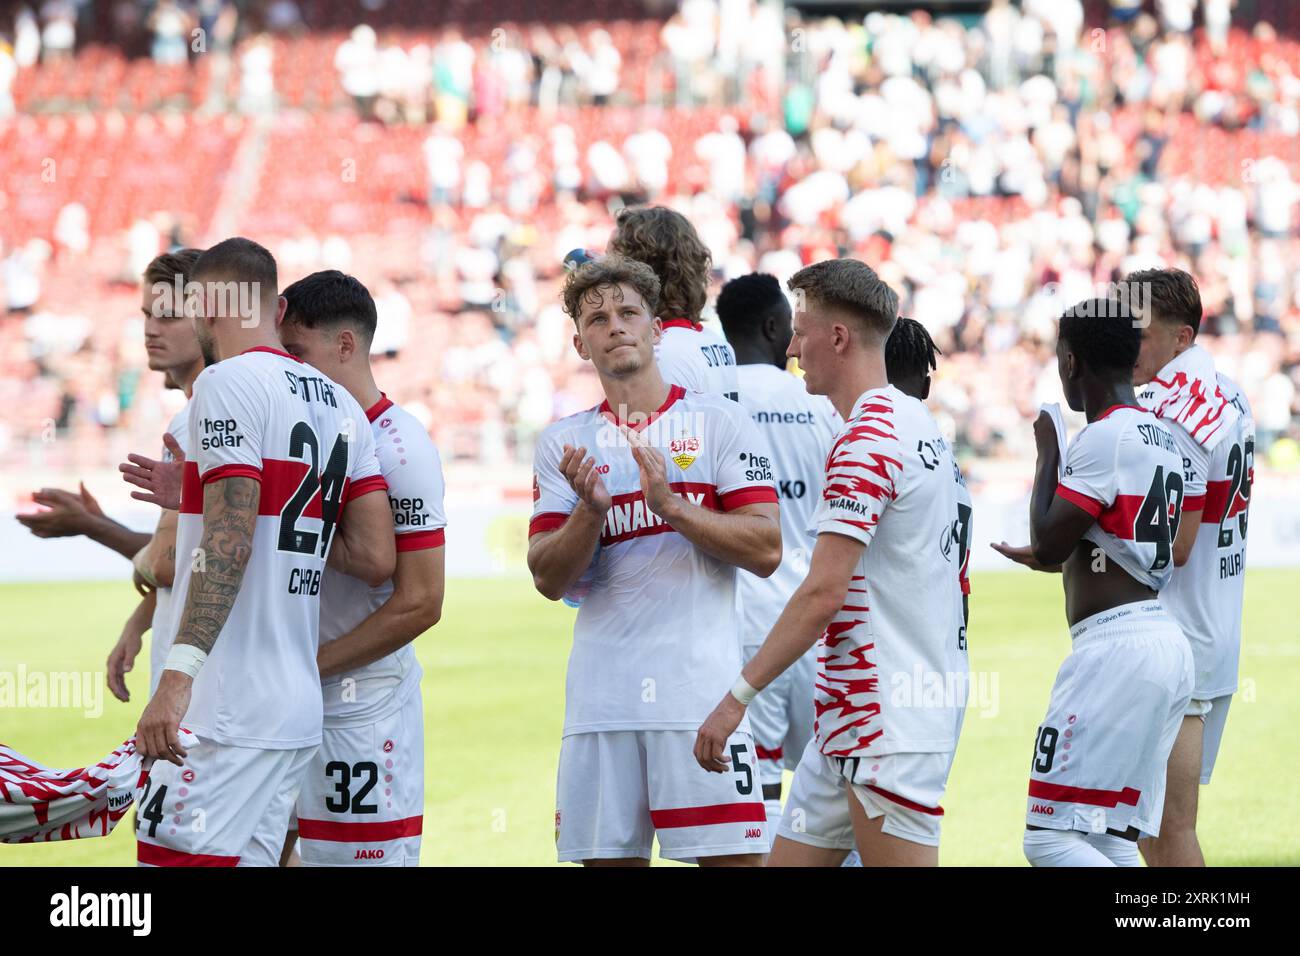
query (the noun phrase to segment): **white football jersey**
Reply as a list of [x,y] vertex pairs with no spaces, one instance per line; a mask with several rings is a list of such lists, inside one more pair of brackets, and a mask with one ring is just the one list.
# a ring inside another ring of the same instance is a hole
[[194,680],[190,706],[182,723],[204,742],[265,749],[297,749],[318,744],[322,725],[321,685],[316,660],[320,614],[320,586],[332,536],[349,500],[386,487],[375,454],[373,435],[358,404],[344,388],[285,352],[259,347],[212,365],[197,377],[190,404],[189,434],[193,455],[187,458],[179,518],[172,632],[177,635],[192,575],[201,565],[204,485],[231,476],[254,477],[260,484],[259,504],[250,557],[230,614],[202,670]]
[[1082,429],[1070,443],[1057,494],[1091,514],[1097,521],[1084,535],[1139,583],[1159,592],[1168,584],[1173,569],[1172,550],[1184,494],[1182,460],[1171,432],[1153,414],[1138,406],[1114,405]]
[[[385,397],[365,412],[373,434],[380,469],[388,487],[388,496],[393,515],[398,553],[443,547],[446,521],[443,509],[444,485],[439,454],[420,421]],[[337,727],[372,723],[399,709],[412,692],[417,694],[422,674],[413,645],[409,643],[391,654],[364,666],[326,679],[322,683],[326,727]],[[329,568],[324,575],[320,607],[320,640],[322,644],[343,637],[378,609],[394,594],[392,579],[373,589],[358,579]]]
[[714,333],[685,319],[669,319],[663,321],[663,332],[660,343],[655,348],[656,361],[664,381],[673,384],[678,384],[690,391],[724,395],[734,401],[738,399],[737,365],[734,351],[728,342]]
[[825,756],[852,757],[904,752],[948,752],[955,749],[965,707],[969,678],[959,576],[961,524],[955,460],[925,405],[890,385],[862,393],[827,459],[825,488],[816,516],[817,534],[838,533],[866,544],[842,606],[821,638],[816,703],[818,747]]
[[[156,590],[155,610],[151,622],[150,667],[150,696],[157,687],[174,635],[172,628],[174,621],[172,616],[173,588],[159,586]],[[188,434],[189,402],[168,423],[167,430],[177,442],[188,459],[192,454]],[[173,461],[173,455],[164,445],[162,453],[162,461]]]
[[[695,730],[727,691],[741,667],[739,622],[735,606],[736,568],[703,553],[648,508],[641,492],[639,468],[607,402],[551,424],[539,437],[535,455],[534,508],[529,535],[561,527],[579,500],[557,467],[566,445],[588,449],[612,498],[590,577],[590,589],[577,614],[567,677],[564,734],[621,730]],[[663,406],[637,427],[642,437],[663,454],[672,491],[691,502],[713,510],[730,511],[748,504],[777,501],[769,452],[745,410],[737,402],[673,385]]]
[[741,400],[771,452],[773,474],[780,500],[783,553],[781,566],[768,579],[740,570],[737,589],[742,623],[742,646],[760,646],[792,595],[807,574],[815,541],[814,514],[821,498],[827,454],[844,423],[826,397],[809,394],[801,379],[770,364],[746,364],[737,367]]
[[1173,570],[1172,578],[1159,597],[1182,628],[1192,648],[1196,668],[1195,699],[1210,699],[1236,692],[1241,633],[1248,510],[1253,479],[1255,427],[1250,407],[1239,387],[1220,373],[1217,380],[1219,393],[1241,413],[1209,451],[1181,427],[1169,425],[1182,454],[1187,509],[1202,505],[1199,529],[1187,564]]

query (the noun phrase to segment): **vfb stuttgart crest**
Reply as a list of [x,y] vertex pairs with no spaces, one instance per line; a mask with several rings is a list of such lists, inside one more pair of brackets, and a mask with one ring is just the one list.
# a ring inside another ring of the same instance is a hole
[[698,457],[702,441],[696,437],[684,437],[670,440],[670,453],[673,461],[682,470],[688,469]]

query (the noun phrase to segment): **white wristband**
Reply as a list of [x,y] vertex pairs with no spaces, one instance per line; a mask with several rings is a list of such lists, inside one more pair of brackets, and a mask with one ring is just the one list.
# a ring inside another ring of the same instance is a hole
[[169,652],[164,668],[182,672],[193,678],[197,676],[208,655],[197,647],[185,644],[173,644]]
[[759,692],[745,680],[743,674],[738,676],[730,692],[733,697],[744,706],[748,706]]

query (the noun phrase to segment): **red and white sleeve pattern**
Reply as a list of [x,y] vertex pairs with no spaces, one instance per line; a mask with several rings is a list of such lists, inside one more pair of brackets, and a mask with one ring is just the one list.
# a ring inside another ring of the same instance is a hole
[[561,527],[578,504],[578,496],[558,468],[562,455],[562,447],[551,434],[543,432],[536,444],[533,483],[533,497],[534,505],[528,532],[529,536]]
[[892,417],[893,407],[887,399],[877,399],[862,406],[833,446],[827,460],[826,481],[815,519],[815,527],[818,534],[830,532],[847,536],[869,545],[882,514],[897,495],[904,468],[903,460]]
[[1093,423],[1082,430],[1071,443],[1067,452],[1064,470],[1056,494],[1097,518],[1114,503],[1117,495],[1117,463],[1119,430],[1109,427],[1109,421]]

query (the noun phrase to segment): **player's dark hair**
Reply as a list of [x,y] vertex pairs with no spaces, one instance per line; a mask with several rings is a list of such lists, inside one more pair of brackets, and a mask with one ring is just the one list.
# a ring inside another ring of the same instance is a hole
[[1130,378],[1137,361],[1141,343],[1141,329],[1127,303],[1117,298],[1094,298],[1077,303],[1062,314],[1059,324],[1059,336],[1092,373],[1108,377]]
[[257,283],[263,300],[278,294],[278,277],[275,259],[267,249],[254,241],[241,237],[234,237],[217,243],[201,254],[194,266],[193,273],[196,280],[202,277],[212,277],[244,283]]
[[616,287],[623,285],[631,286],[638,294],[652,317],[657,315],[660,291],[660,282],[653,269],[646,263],[616,255],[608,255],[587,262],[567,274],[561,293],[564,311],[578,323],[584,303],[598,304],[603,301],[602,287],[615,287],[616,298],[622,298]]
[[786,317],[790,316],[790,305],[776,277],[763,273],[750,273],[727,282],[721,289],[716,302],[716,310],[727,339],[733,343],[758,336],[764,322],[769,316]]
[[159,283],[171,285],[178,274],[183,285],[190,280],[196,263],[204,251],[193,248],[182,248],[155,257],[147,266],[143,273],[143,282],[151,287]]
[[659,310],[656,314],[666,319],[684,318],[697,322],[706,303],[711,259],[711,254],[688,219],[674,210],[663,207],[638,207],[622,209],[616,217],[616,228],[609,245],[608,252],[648,264],[660,281]]
[[369,344],[373,339],[377,324],[376,305],[368,289],[356,278],[337,270],[326,270],[313,273],[289,285],[281,293],[287,303],[284,321],[312,329],[335,329],[346,324],[358,332],[363,342]]
[[885,354],[887,377],[891,383],[913,380],[919,382],[924,380],[931,370],[937,369],[937,355],[942,354],[923,325],[912,318],[899,317],[886,343]]
[[1203,311],[1199,288],[1193,276],[1182,270],[1169,268],[1142,270],[1129,274],[1124,280],[1130,304],[1136,309],[1148,310],[1153,320],[1177,326],[1188,325],[1193,329],[1193,339],[1199,332]]
[[891,333],[898,315],[898,296],[869,265],[857,260],[845,258],[821,261],[799,270],[786,282],[789,289],[825,306],[840,309],[859,318],[865,328],[883,344]]

